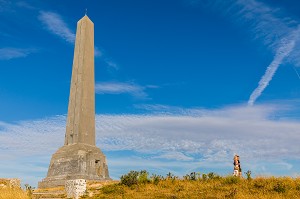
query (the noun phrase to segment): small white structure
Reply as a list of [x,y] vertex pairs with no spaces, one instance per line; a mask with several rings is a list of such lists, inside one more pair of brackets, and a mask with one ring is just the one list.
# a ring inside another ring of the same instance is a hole
[[86,180],[84,179],[76,179],[74,180],[67,180],[65,184],[65,188],[67,195],[68,198],[72,198],[79,199],[79,197],[84,195],[86,191]]

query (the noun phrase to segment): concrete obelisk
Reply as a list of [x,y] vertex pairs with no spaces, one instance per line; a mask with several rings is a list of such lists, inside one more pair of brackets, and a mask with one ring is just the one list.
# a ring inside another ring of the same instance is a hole
[[100,149],[95,146],[95,106],[94,75],[94,23],[85,15],[77,24],[76,38],[73,63],[72,75],[69,102],[64,146],[59,148],[57,152],[53,154],[51,160],[46,178],[39,182],[39,188],[46,188],[60,186],[64,185],[66,180],[73,179],[100,180],[110,180],[105,156]]

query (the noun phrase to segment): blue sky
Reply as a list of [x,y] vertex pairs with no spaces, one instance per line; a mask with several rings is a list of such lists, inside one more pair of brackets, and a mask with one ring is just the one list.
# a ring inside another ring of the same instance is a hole
[[116,179],[130,170],[146,169],[150,172],[164,175],[170,171],[176,175],[182,176],[192,171],[203,172],[216,172],[223,175],[232,173],[232,159],[234,154],[240,154],[243,171],[251,170],[254,175],[299,176],[300,152],[298,145],[300,138],[300,88],[300,27],[299,4],[292,0],[281,1],[271,0],[166,0],[140,1],[134,0],[86,1],[70,0],[62,1],[54,0],[36,1],[0,0],[0,154],[1,158],[0,177],[20,177],[23,183],[29,183],[34,186],[46,175],[51,156],[64,142],[65,122],[67,110],[74,48],[74,39],[77,21],[83,16],[87,7],[88,15],[95,25],[95,74],[97,146],[106,154],[111,177]]

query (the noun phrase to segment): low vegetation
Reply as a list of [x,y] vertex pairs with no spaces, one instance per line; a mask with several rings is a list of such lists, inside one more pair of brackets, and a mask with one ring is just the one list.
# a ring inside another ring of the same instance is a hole
[[[104,199],[149,199],[160,198],[179,199],[192,198],[227,199],[253,199],[265,199],[300,198],[300,178],[282,177],[277,178],[273,177],[261,177],[251,178],[251,171],[245,172],[245,178],[241,178],[232,176],[221,176],[213,172],[206,174],[194,172],[186,175],[181,178],[169,173],[164,176],[154,174],[150,175],[147,171],[143,170],[141,171],[130,171],[129,173],[122,176],[120,181],[112,181],[100,183],[98,182],[89,182],[87,193],[81,198]],[[25,190],[18,188],[14,188],[4,187],[0,188],[0,199],[25,199],[40,198],[32,196],[32,188],[27,185]],[[63,187],[46,190],[52,192],[55,191],[62,191]],[[33,191],[38,193],[38,190]],[[39,190],[44,192],[45,190]]]
[[268,198],[272,199],[287,198],[300,198],[300,178],[280,177],[281,178],[269,177],[263,177],[251,178],[251,171],[245,172],[246,178],[242,178],[231,176],[220,176],[215,173],[202,174],[193,172],[181,178],[169,173],[165,176],[156,175],[154,174],[150,176],[148,172],[143,170],[144,171],[131,171],[127,174],[123,175],[120,182],[104,186],[91,196],[87,196],[82,198],[92,198],[96,199],[105,198],[121,198],[136,199],[167,198],[173,199],[186,198],[208,198],[212,199],[225,198],[238,198],[236,199],[253,198],[261,199]]
[[12,188],[7,187],[3,188],[0,188],[0,199],[30,199],[30,198],[27,192],[19,188]]

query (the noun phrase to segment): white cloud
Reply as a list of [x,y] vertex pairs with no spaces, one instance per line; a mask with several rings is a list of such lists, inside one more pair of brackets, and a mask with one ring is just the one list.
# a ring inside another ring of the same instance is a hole
[[[236,152],[253,159],[259,157],[275,159],[282,157],[291,158],[295,158],[299,155],[300,151],[297,146],[300,136],[297,132],[300,126],[299,122],[282,120],[278,118],[270,119],[271,115],[276,115],[282,110],[277,108],[276,105],[248,107],[238,106],[230,107],[214,110],[196,110],[185,115],[173,114],[117,115],[96,115],[96,127],[98,136],[97,143],[105,150],[111,151],[124,150],[130,150],[151,153],[155,150],[160,151],[159,156],[171,157],[171,154],[176,155],[183,155],[187,157],[194,156],[198,154],[207,159],[230,156]],[[12,152],[23,152],[29,154],[42,154],[52,152],[58,148],[63,142],[65,130],[65,116],[57,116],[55,117],[32,121],[24,121],[12,124],[0,122],[0,145],[5,150]],[[197,115],[197,112],[206,113]]]
[[166,152],[160,155],[155,157],[155,158],[162,159],[174,160],[185,161],[190,161],[195,159],[192,157],[190,157],[186,155],[181,152],[176,151],[172,151],[170,152]]
[[[195,156],[200,153],[203,159],[218,161],[222,161],[230,157],[236,152],[248,158],[263,158],[292,157],[296,158],[300,151],[297,148],[297,142],[300,138],[296,131],[300,126],[297,122],[291,122],[273,121],[268,119],[269,114],[264,112],[269,112],[269,107],[265,108],[261,107],[254,110],[250,108],[233,107],[220,110],[210,111],[205,111],[206,115],[198,116],[194,115],[190,116],[170,115],[152,115],[138,116],[134,115],[112,116],[98,116],[97,120],[102,122],[97,124],[97,128],[103,136],[97,142],[107,150],[131,150],[148,152],[157,149],[166,152],[183,152]],[[273,106],[272,114],[277,111]],[[264,114],[268,116],[262,118]],[[115,125],[110,122],[114,121]],[[277,147],[281,147],[279,151]]]
[[141,86],[133,83],[113,82],[100,82],[95,85],[95,92],[98,94],[129,94],[135,97],[140,98],[147,98],[148,95],[147,94],[145,91],[146,87]]
[[34,49],[30,49],[14,48],[0,48],[0,60],[8,60],[16,58],[22,58],[26,57],[30,54],[34,52],[36,52],[36,50]]
[[109,59],[106,59],[105,62],[109,67],[114,69],[117,70],[119,69],[118,65],[113,61]]
[[70,43],[74,43],[75,39],[75,35],[73,32],[67,25],[59,14],[52,12],[40,11],[39,18],[38,16],[39,19],[46,27],[50,32],[60,37],[66,41]]
[[[281,109],[281,104],[261,105],[252,107],[242,106],[227,107],[213,110],[203,109],[187,110],[184,115],[174,113],[166,114],[122,115],[96,115],[96,130],[97,136],[96,143],[107,155],[111,176],[118,177],[131,169],[147,169],[154,173],[164,174],[170,171],[182,175],[194,170],[207,171],[220,171],[226,174],[232,171],[232,158],[235,153],[240,154],[242,161],[242,165],[245,171],[249,169],[255,174],[266,174],[268,170],[273,174],[287,174],[296,172],[295,168],[299,167],[298,162],[300,153],[299,144],[300,136],[299,132],[300,126],[299,121],[281,120],[279,116],[282,112],[290,110],[285,106]],[[9,172],[4,175],[8,177],[16,175],[13,170],[28,180],[28,172],[37,179],[38,175],[41,179],[46,172],[52,154],[64,143],[65,125],[65,116],[56,116],[51,118],[13,123],[0,122],[0,147],[1,151],[0,158],[6,162],[0,165],[0,170]],[[19,168],[21,164],[30,165],[38,171],[29,171],[27,167]],[[292,110],[295,107],[288,107]]]
[[[46,27],[50,32],[58,36],[64,40],[72,44],[75,43],[76,34],[70,29],[66,23],[59,14],[53,12],[45,11],[40,11],[40,13],[38,17],[39,19]],[[94,56],[97,57],[103,57],[103,52],[96,46],[95,45],[94,52]],[[117,65],[112,62],[113,61],[109,62],[105,61],[109,66],[117,68]],[[19,2],[18,5],[20,6],[27,7],[31,6],[24,2]]]
[[102,57],[103,56],[103,52],[97,47],[95,45],[94,53],[96,58],[97,57]]

